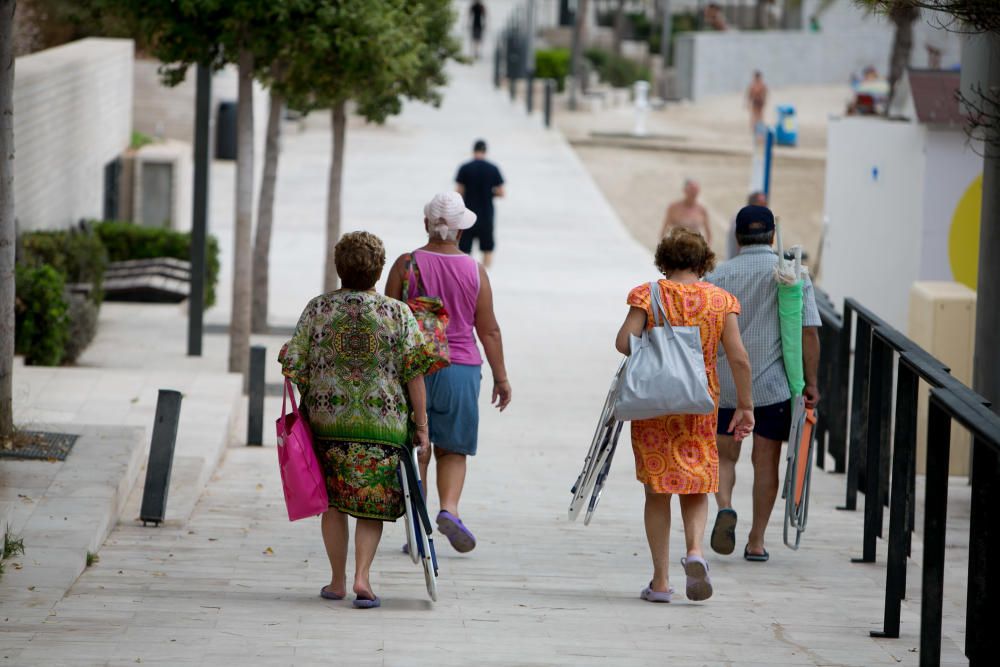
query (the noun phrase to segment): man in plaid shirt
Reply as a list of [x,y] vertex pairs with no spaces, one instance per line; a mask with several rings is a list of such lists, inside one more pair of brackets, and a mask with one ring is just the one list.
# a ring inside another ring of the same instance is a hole
[[[773,214],[767,207],[750,205],[741,209],[736,220],[736,236],[741,252],[735,257],[721,265],[705,279],[737,296],[741,306],[739,323],[742,339],[750,357],[753,374],[753,399],[755,418],[752,458],[754,470],[753,497],[753,521],[743,556],[749,561],[764,562],[770,557],[764,545],[764,534],[777,497],[782,442],[788,440],[791,423],[791,397],[783,362],[777,299],[777,285],[774,272],[779,258],[773,249],[775,226]],[[736,405],[736,392],[724,353],[720,352],[718,371],[721,389],[717,442],[719,453],[719,489],[716,498],[719,509],[711,539],[712,548],[718,553],[727,554],[734,552],[737,515],[732,506],[732,495],[735,482],[735,467],[742,445],[726,432]],[[806,385],[804,395],[807,407],[814,407],[819,400],[817,377],[820,345],[818,331],[821,322],[815,302],[811,281],[807,278],[804,286],[803,353]]]

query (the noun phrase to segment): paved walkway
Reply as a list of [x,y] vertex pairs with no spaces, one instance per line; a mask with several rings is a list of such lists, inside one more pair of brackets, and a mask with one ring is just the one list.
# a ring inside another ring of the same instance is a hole
[[[636,596],[651,575],[642,525],[642,488],[634,481],[628,441],[623,442],[599,511],[590,527],[567,523],[565,509],[617,356],[612,347],[628,289],[655,276],[650,257],[627,233],[566,143],[489,87],[486,66],[456,69],[442,110],[415,105],[384,128],[350,128],[345,182],[347,228],[370,230],[385,238],[391,256],[422,243],[421,205],[434,191],[446,188],[474,138],[484,136],[508,180],[509,200],[498,204],[499,250],[493,276],[515,401],[503,416],[484,408],[480,455],[473,460],[462,512],[481,541],[476,551],[461,557],[441,543],[440,602],[427,602],[421,572],[397,551],[403,540],[402,525],[389,526],[375,564],[374,585],[386,603],[378,612],[353,611],[348,602],[322,602],[316,595],[329,576],[317,521],[286,521],[273,447],[232,449],[186,525],[147,529],[123,524],[112,534],[99,556],[43,623],[6,623],[0,641],[0,664],[33,665],[312,665],[700,665],[916,665],[917,607],[903,609],[903,639],[875,641],[867,636],[881,621],[884,565],[850,565],[860,545],[861,513],[837,513],[843,478],[818,473],[809,532],[799,553],[781,548],[778,522],[771,528],[771,563],[757,566],[736,557],[711,559],[717,595],[705,603],[646,604]],[[287,137],[281,170],[272,303],[275,322],[290,323],[319,288],[328,139],[324,128]],[[216,168],[214,233],[229,247],[226,171]],[[944,662],[961,665],[959,635],[949,618]],[[748,518],[750,469],[744,461],[735,505]],[[678,520],[673,535],[675,563],[684,542]],[[224,322],[226,297],[212,319]]]

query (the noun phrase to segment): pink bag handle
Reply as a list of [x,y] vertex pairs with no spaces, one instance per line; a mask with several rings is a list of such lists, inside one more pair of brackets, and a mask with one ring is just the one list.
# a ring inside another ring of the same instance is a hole
[[286,399],[290,398],[292,405],[292,409],[293,413],[297,419],[301,418],[294,394],[294,390],[290,379],[286,377],[284,381],[284,386],[282,406],[282,422],[284,425],[284,419],[287,415],[287,406]]

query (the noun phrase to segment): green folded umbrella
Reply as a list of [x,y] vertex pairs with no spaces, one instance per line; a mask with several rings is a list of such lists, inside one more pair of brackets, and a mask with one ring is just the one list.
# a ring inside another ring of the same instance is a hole
[[777,228],[777,239],[778,263],[775,270],[775,277],[778,284],[778,308],[783,360],[790,389],[793,398],[801,396],[805,386],[802,344],[802,331],[806,269],[801,265],[801,246],[794,247],[795,257],[793,261],[785,260],[779,224]]

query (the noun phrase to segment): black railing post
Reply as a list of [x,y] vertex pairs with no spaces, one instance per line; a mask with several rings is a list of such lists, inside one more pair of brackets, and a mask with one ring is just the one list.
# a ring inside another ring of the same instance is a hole
[[160,389],[158,395],[140,513],[140,518],[144,526],[150,522],[157,526],[164,520],[172,467],[173,455],[178,431],[182,394],[177,391]]
[[[871,359],[868,376],[867,405],[867,432],[863,435],[866,440],[866,464],[863,554],[861,559],[852,559],[853,562],[876,562],[876,539],[880,530],[883,507],[880,489],[882,485],[881,478],[882,427],[883,415],[890,410],[889,401],[886,401],[886,388],[891,393],[891,373],[892,351],[884,340],[875,335],[871,341]],[[885,377],[887,368],[889,377]]]
[[[861,467],[865,459],[863,445],[867,430],[867,413],[869,389],[867,379],[870,362],[872,342],[872,326],[861,317],[856,317],[856,322],[855,353],[850,395],[851,406],[850,415],[849,451],[847,470],[847,491],[845,504],[841,509],[853,511],[857,509],[857,497]],[[845,328],[849,320],[846,315],[848,306],[845,306]]]
[[916,373],[901,356],[898,363],[897,396],[895,410],[895,429],[892,464],[892,480],[884,619],[882,632],[871,632],[872,636],[892,638],[899,638],[901,603],[906,594],[906,561],[908,557],[910,473],[913,469],[912,461],[915,456],[918,391],[919,382]]
[[526,77],[526,110],[529,115],[533,113],[534,107],[534,69],[529,67]]
[[834,473],[846,473],[848,458],[847,444],[848,422],[848,408],[851,354],[851,341],[853,321],[852,312],[845,304],[837,351],[837,368],[835,376],[836,386],[836,402],[831,408],[834,412],[831,416],[831,422],[834,426],[831,435],[831,451],[835,446],[839,456],[835,456],[835,462]]
[[544,86],[544,124],[546,128],[551,127],[552,107],[552,102],[554,83],[553,79],[545,79]]
[[996,648],[992,636],[1000,623],[997,601],[1000,597],[1000,577],[995,569],[1000,558],[1000,531],[996,523],[995,512],[1000,503],[1000,455],[979,438],[974,438],[973,449],[971,513],[969,535],[969,561],[966,626],[966,655],[970,661],[970,667],[983,667],[996,663]]
[[265,372],[266,350],[264,346],[255,345],[250,348],[248,387],[248,412],[247,445],[259,446],[263,444],[263,423],[265,384]]
[[927,437],[927,445],[924,544],[922,571],[922,588],[920,642],[920,667],[938,667],[940,662],[946,530],[951,424],[951,418],[935,397],[936,390],[932,390],[929,405]]
[[501,67],[502,57],[501,48],[498,42],[494,50],[494,68],[493,75],[494,87],[498,90],[500,89],[502,84]]

